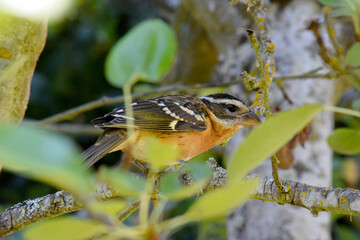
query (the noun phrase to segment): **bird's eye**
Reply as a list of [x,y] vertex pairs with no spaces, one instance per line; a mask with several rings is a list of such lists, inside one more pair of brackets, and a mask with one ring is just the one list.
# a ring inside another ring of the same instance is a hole
[[238,108],[238,107],[232,104],[227,104],[226,107],[230,112],[235,112]]

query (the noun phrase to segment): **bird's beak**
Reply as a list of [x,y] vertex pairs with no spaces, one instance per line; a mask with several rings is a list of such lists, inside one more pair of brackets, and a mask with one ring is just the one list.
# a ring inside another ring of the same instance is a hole
[[258,125],[262,122],[261,121],[258,115],[252,110],[249,110],[251,111],[242,114],[237,117],[239,120],[240,124],[246,127],[249,127]]

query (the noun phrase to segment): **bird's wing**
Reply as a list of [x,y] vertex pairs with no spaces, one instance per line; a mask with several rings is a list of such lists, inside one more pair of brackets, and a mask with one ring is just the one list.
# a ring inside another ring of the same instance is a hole
[[150,99],[137,101],[131,104],[133,111],[133,116],[127,116],[125,107],[115,109],[111,112],[101,117],[95,119],[91,122],[97,127],[104,128],[127,128],[127,119],[132,119],[134,123],[134,128],[136,129],[156,131],[170,131],[177,132],[196,131],[201,132],[206,130],[205,118],[207,113],[204,110],[202,102],[198,99],[190,96],[170,95]]

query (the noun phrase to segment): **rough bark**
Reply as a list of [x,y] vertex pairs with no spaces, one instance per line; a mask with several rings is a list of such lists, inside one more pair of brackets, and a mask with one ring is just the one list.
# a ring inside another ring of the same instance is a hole
[[27,107],[30,91],[30,85],[38,57],[43,49],[45,43],[47,32],[47,25],[46,21],[42,22],[33,22],[1,12],[0,15],[0,98],[0,121],[19,121],[23,118]]

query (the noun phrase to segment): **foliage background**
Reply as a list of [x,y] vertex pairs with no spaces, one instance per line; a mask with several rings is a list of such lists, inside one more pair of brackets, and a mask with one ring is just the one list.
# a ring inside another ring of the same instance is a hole
[[[145,19],[162,16],[161,8],[156,1],[138,0],[107,0],[101,1],[90,0],[86,1],[78,1],[77,6],[63,21],[50,25],[46,46],[38,62],[31,88],[31,96],[25,119],[42,119],[51,115],[104,96],[113,96],[122,94],[120,90],[109,85],[104,76],[104,63],[106,55],[114,43],[133,26]],[[0,175],[0,211],[18,202],[52,193],[56,190],[41,183],[33,181],[2,171]],[[335,154],[333,161],[333,186],[359,188],[359,155],[347,156]],[[356,217],[338,216],[333,215],[333,230],[332,234],[334,239],[355,239],[360,238],[360,219]],[[223,220],[213,226],[205,223],[191,225],[177,234],[174,238],[184,239],[184,232],[190,240],[197,234],[201,240],[204,236],[200,233],[208,229],[212,229],[218,238],[225,235],[224,231]],[[92,119],[111,110],[114,106],[109,106],[91,111],[76,118],[74,122],[87,123]],[[359,121],[349,117],[337,117],[336,126],[350,126],[360,130]],[[82,135],[74,135],[79,144],[85,148],[95,141],[96,136]],[[341,99],[340,104],[347,106],[356,104],[351,96],[351,100]],[[119,156],[113,154],[105,159],[106,162],[115,162]],[[175,211],[183,211],[190,204],[189,200],[183,204],[183,208]],[[17,238],[16,234],[8,238]],[[145,85],[145,89],[153,86]],[[176,212],[170,212],[170,216]]]

